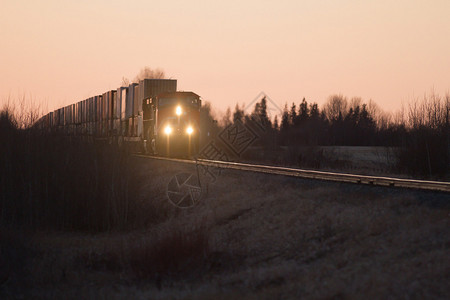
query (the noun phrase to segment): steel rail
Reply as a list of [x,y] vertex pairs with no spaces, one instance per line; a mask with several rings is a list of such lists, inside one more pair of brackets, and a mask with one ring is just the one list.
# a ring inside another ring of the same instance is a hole
[[273,166],[233,162],[219,161],[203,159],[191,160],[160,157],[139,155],[134,156],[163,160],[185,163],[196,164],[220,168],[271,174],[305,178],[311,179],[362,184],[381,186],[418,189],[438,191],[450,192],[450,182],[431,181],[375,176],[351,174],[310,170]]

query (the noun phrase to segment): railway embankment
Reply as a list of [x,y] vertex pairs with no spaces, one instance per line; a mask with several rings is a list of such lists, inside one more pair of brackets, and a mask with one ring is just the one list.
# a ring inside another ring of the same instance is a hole
[[447,254],[450,241],[449,222],[450,205],[448,193],[361,185],[305,179],[212,167],[204,168],[191,164],[134,157],[132,178],[137,178],[136,200],[149,216],[159,215],[154,221],[131,229],[119,230],[115,229],[99,232],[37,230],[31,233],[2,229],[2,251],[9,258],[1,263],[8,269],[1,285],[1,295],[41,298],[94,298],[103,297],[168,299],[202,298],[227,299],[233,297],[248,299],[289,298],[357,298],[366,297],[381,298],[394,297],[445,298],[450,292],[446,283],[450,262]]

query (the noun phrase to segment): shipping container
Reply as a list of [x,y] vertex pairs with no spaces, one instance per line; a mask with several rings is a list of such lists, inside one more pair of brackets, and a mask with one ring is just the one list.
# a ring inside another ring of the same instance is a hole
[[[85,122],[86,124],[90,122],[91,122],[92,116],[91,111],[90,104],[92,97],[87,99],[86,98],[84,106]],[[86,128],[87,130],[87,127]]]
[[104,136],[105,127],[104,125],[106,117],[106,102],[104,98],[100,95],[98,97],[98,102],[100,103],[99,108],[100,108],[98,133],[100,136]]
[[110,91],[111,97],[111,120],[114,120],[116,118],[117,110],[117,92],[116,90],[112,90]]
[[64,118],[63,117],[63,111],[61,107],[60,110],[59,108],[57,112],[58,114],[58,127],[60,130],[61,125],[62,126]]
[[77,105],[78,105],[78,123],[81,124],[82,122],[82,105],[83,101],[79,101]]
[[76,124],[76,104],[72,104],[71,107],[72,105],[72,113],[71,120],[71,124],[74,125]]
[[100,96],[95,96],[97,100],[96,99],[97,105],[97,122],[103,121],[102,120],[102,97]]
[[64,129],[67,134],[69,134],[71,133],[72,115],[72,107],[73,106],[69,105],[65,107],[64,108]]
[[142,137],[143,135],[143,119],[142,112],[139,112],[139,114],[136,118],[135,123],[136,136]]
[[48,114],[49,118],[49,128],[53,127],[54,125],[54,114],[55,113],[51,112]]
[[66,106],[63,108],[64,114],[64,123],[63,123],[65,130],[67,126],[69,122],[68,123],[69,119],[69,108],[70,107]]
[[93,107],[94,99],[95,98],[91,97],[86,100],[86,106],[87,114],[86,121],[85,134],[90,135],[92,135],[93,134],[92,129],[92,125],[94,117],[93,111]]
[[64,121],[64,115],[63,108],[61,108],[57,110],[58,118],[58,126],[60,130],[63,125]]
[[108,120],[108,116],[110,112],[110,101],[109,96],[110,96],[108,92],[106,92],[102,94],[103,108],[103,120]]
[[82,124],[85,124],[87,121],[87,111],[86,106],[87,100],[82,100],[81,103],[82,111],[81,115],[82,113],[82,121],[81,119]]
[[109,116],[111,115],[111,97],[110,92],[106,92],[102,94],[103,108],[104,109],[103,114],[103,120],[109,120]]
[[72,104],[68,106],[68,123],[67,130],[69,134],[72,134],[73,132],[73,106]]
[[115,97],[115,108],[114,119],[121,119],[122,117],[122,90],[126,88],[124,88],[122,87],[117,89]]
[[77,104],[79,103],[74,103],[73,105],[72,103],[73,109],[73,123],[74,125],[77,124],[78,118],[78,106]]
[[85,100],[84,99],[85,114],[85,123],[89,123],[91,122],[93,117],[92,114],[92,106],[93,98],[91,97]]
[[106,92],[101,96],[104,102],[103,108],[104,106],[104,113],[103,117],[104,123],[104,130],[103,130],[105,135],[110,135],[113,131],[114,124],[115,108],[115,103],[116,93],[115,89],[110,91]]
[[53,126],[56,128],[58,125],[59,118],[58,116],[58,112],[56,109],[53,113]]
[[139,111],[142,111],[142,105],[143,101],[157,96],[162,93],[171,92],[177,92],[177,79],[144,79],[139,82],[139,102],[140,104]]
[[67,114],[67,107],[63,107],[62,110],[63,114],[62,112],[63,117],[62,120],[63,120],[62,124],[64,127],[64,129],[67,123],[67,119],[66,121],[67,118],[66,116]]
[[97,122],[100,122],[102,119],[102,97],[100,96],[96,96],[97,100]]
[[86,99],[81,101],[81,106],[82,110],[80,114],[82,117],[82,121],[80,122],[84,124],[86,123],[90,120],[87,119],[89,118],[88,111],[88,99]]
[[[134,134],[137,136],[143,136],[143,119],[144,115],[143,108],[143,104],[149,102],[151,98],[153,98],[162,93],[172,92],[176,92],[177,88],[177,80],[167,79],[144,79],[139,82],[138,91],[135,95],[137,99],[135,97],[134,116],[135,117],[134,124]],[[152,108],[147,106],[147,113]],[[148,114],[146,117],[148,118]]]
[[84,115],[84,100],[83,100],[79,102],[79,118],[80,124],[83,124],[85,122]]
[[105,100],[100,94],[98,97],[100,105],[99,106],[100,110],[99,119],[100,121],[104,121],[105,119],[106,114],[105,113],[106,107]]
[[132,84],[130,84],[127,90],[126,103],[126,113],[125,118],[127,119],[133,117],[134,102],[135,86],[137,86],[136,82]]
[[90,118],[90,122],[94,122],[97,121],[97,98],[95,97],[91,97],[90,100],[90,110],[91,108],[90,114],[91,112]]
[[78,124],[78,102],[77,102],[73,104],[73,124],[76,125]]
[[134,118],[132,117],[131,116],[128,120],[128,136],[130,137],[134,136]]
[[115,99],[115,104],[114,125],[114,130],[117,135],[123,135],[122,126],[121,119],[122,121],[122,109],[125,109],[125,105],[121,105],[125,103],[125,99],[122,97],[125,96],[126,98],[126,92],[122,92],[127,89],[125,87],[121,87],[117,89]]
[[111,126],[112,108],[112,94],[109,90],[109,92],[106,92],[106,114],[105,131],[105,135],[109,135],[109,134],[111,130]]
[[126,118],[126,105],[128,90],[128,88],[124,87],[120,89],[121,97],[121,109],[120,118],[121,120],[125,120]]
[[142,103],[138,100],[140,99],[139,94],[139,85],[136,85],[135,87],[134,85],[133,103],[133,117],[135,117],[138,115],[139,111],[139,107],[142,107]]
[[125,89],[121,87],[120,89],[119,87],[115,93],[114,106],[114,122],[113,129],[114,127],[114,132],[117,136],[122,134],[121,124],[122,104],[122,89]]
[[100,100],[98,96],[94,96],[96,97],[93,97],[93,104],[94,112],[93,114],[94,118],[92,126],[92,134],[94,135],[98,135],[98,128],[99,128],[98,124],[100,121],[101,110],[100,107],[101,105]]
[[116,112],[117,110],[116,106],[117,98],[117,91],[112,90],[111,92],[110,90],[111,95],[110,98],[111,96],[110,102],[111,100],[111,114],[110,116],[111,120],[114,120],[116,116]]

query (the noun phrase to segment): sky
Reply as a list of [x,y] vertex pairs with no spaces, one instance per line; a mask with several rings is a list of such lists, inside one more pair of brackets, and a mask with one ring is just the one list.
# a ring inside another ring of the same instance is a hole
[[248,104],[262,92],[282,108],[285,103],[299,102],[303,99],[323,105],[331,94],[336,94],[373,100],[386,111],[396,111],[404,103],[434,91],[442,96],[450,90],[450,0],[381,0],[373,1],[339,0],[288,0],[268,1],[264,0],[216,1],[80,0],[76,1],[58,0],[25,1],[21,0],[0,0],[0,104],[25,97],[44,104],[46,110],[52,110],[119,87],[123,77],[133,79],[144,66],[163,69],[168,77],[178,79],[178,89],[195,92],[219,111],[223,111],[229,106],[233,109],[236,103]]

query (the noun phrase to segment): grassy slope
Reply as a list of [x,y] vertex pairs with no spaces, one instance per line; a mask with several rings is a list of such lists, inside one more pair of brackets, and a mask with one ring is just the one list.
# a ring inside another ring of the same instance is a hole
[[[165,198],[165,186],[172,175],[182,171],[195,171],[192,167],[157,161],[142,160],[142,174],[148,177],[142,184],[141,201],[153,201],[152,207],[161,211],[165,221],[145,230],[95,235],[56,233],[42,233],[25,242],[2,232],[13,244],[26,271],[13,272],[2,286],[0,295],[52,298],[107,298],[196,299],[229,298],[234,297],[251,299],[296,298],[389,298],[445,298],[449,296],[450,260],[448,253],[450,242],[449,220],[450,208],[448,194],[398,190],[314,181],[223,170],[215,183],[209,185],[203,201],[193,209],[180,210],[170,206]],[[190,253],[180,251],[190,245],[199,246],[189,248]]]

